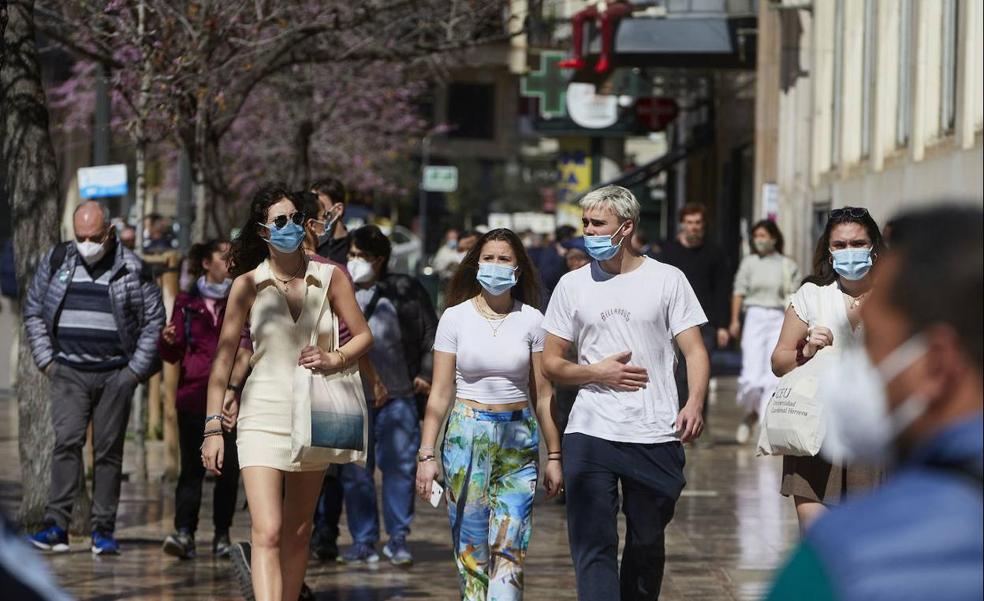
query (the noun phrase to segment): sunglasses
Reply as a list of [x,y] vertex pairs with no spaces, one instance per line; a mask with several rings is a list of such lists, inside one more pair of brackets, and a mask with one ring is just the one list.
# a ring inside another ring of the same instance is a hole
[[843,208],[834,209],[830,211],[830,218],[835,219],[847,218],[860,219],[870,215],[867,209],[859,207],[845,207]]
[[279,230],[286,226],[289,220],[297,225],[302,226],[305,220],[305,213],[298,211],[289,216],[285,215],[278,215],[272,222],[275,228]]

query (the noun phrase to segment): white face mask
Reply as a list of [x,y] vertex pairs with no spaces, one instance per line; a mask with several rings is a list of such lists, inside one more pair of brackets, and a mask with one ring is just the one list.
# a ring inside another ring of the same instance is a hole
[[76,242],[77,251],[84,261],[90,266],[96,263],[106,255],[106,248],[105,244],[89,241],[84,242]]
[[372,265],[367,261],[363,259],[352,259],[347,262],[347,269],[354,282],[358,284],[367,283],[373,280],[375,275]]
[[897,437],[925,412],[928,406],[928,399],[914,393],[893,411],[888,406],[885,387],[928,351],[921,335],[915,335],[894,350],[876,366],[872,364],[865,350],[860,347],[852,347],[844,350],[829,377],[824,379],[819,394],[826,420],[826,433],[821,452],[828,460],[838,463],[853,462],[879,466],[888,464],[895,459],[894,443]]

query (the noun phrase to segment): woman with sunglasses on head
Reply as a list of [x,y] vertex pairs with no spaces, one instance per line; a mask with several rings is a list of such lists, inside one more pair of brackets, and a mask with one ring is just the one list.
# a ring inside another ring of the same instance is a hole
[[[813,273],[792,297],[790,306],[786,311],[779,339],[771,358],[773,373],[779,377],[806,363],[822,349],[830,346],[841,347],[864,342],[860,308],[874,284],[871,268],[884,246],[878,225],[865,208],[846,207],[831,211],[827,224],[817,244],[813,261]],[[832,465],[821,457],[784,456],[781,494],[794,498],[801,531],[805,531],[827,506],[839,504],[845,496],[857,494],[880,482],[880,472],[874,468],[844,465]]]
[[[328,374],[343,369],[363,356],[372,344],[372,337],[356,301],[351,283],[332,268],[309,261],[301,250],[305,217],[297,199],[281,184],[264,185],[253,197],[248,218],[232,248],[231,263],[232,287],[209,381],[202,461],[207,470],[219,475],[223,469],[224,447],[219,416],[226,389],[241,387],[230,379],[241,329],[248,319],[254,351],[250,361],[252,372],[242,389],[237,428],[237,450],[252,523],[251,577],[254,596],[258,601],[298,599],[306,567],[313,515],[327,464],[291,461],[292,382],[296,366]],[[326,352],[321,343],[334,337],[332,320],[320,318],[325,294],[332,310],[347,324],[353,337],[336,351]],[[315,328],[318,335],[318,346],[308,345]]]
[[548,497],[556,496],[562,488],[560,437],[551,417],[552,386],[542,370],[542,354],[545,335],[541,325],[543,314],[538,310],[539,286],[537,275],[519,237],[508,229],[496,229],[484,234],[463,260],[450,283],[447,294],[448,306],[439,322],[434,347],[433,379],[421,436],[416,482],[418,496],[428,501],[438,473],[435,442],[456,390],[457,397],[447,423],[441,454],[454,552],[462,598],[471,601],[522,599],[523,565],[531,534],[532,503],[538,475],[539,436],[541,428],[549,454],[544,476]]

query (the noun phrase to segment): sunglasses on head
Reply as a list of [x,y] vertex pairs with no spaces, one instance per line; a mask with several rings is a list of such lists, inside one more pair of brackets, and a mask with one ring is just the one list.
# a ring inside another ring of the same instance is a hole
[[286,226],[289,220],[297,225],[302,226],[305,220],[305,213],[298,211],[289,216],[285,215],[280,215],[273,219],[272,223],[276,229],[281,229]]
[[830,218],[834,219],[847,218],[860,219],[865,217],[869,214],[867,209],[859,207],[845,207],[843,208],[834,209],[830,211]]

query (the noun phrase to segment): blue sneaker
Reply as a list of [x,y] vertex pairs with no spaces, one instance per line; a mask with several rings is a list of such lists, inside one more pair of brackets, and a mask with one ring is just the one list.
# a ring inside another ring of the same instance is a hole
[[344,553],[338,557],[338,562],[344,564],[377,564],[379,561],[379,557],[375,550],[373,545],[362,543],[355,543]]
[[38,549],[56,552],[66,552],[69,550],[68,535],[65,530],[53,524],[29,537],[29,541]]
[[383,554],[390,560],[393,565],[401,567],[410,567],[413,563],[413,558],[408,548],[405,538],[391,538],[383,548]]
[[119,544],[111,533],[97,531],[93,533],[91,551],[95,555],[119,555],[120,551]]

